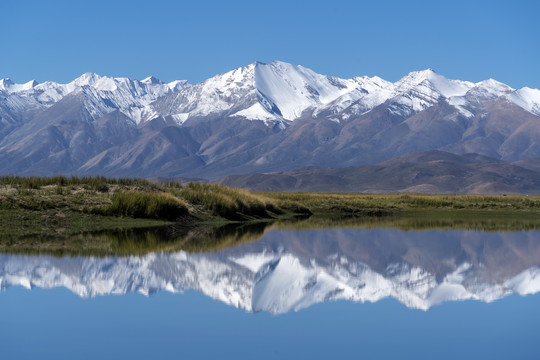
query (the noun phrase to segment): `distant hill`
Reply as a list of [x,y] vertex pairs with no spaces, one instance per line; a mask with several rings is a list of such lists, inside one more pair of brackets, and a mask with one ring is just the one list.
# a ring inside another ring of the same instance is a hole
[[534,158],[530,159],[517,161],[512,164],[528,169],[535,171],[539,171],[540,173],[540,157],[536,158]]
[[341,168],[311,167],[290,171],[261,174],[235,175],[225,177],[217,181],[221,184],[258,191],[300,191],[329,192],[398,192],[484,194],[519,193],[527,194],[540,193],[540,172],[477,154],[457,155],[440,151],[430,151],[409,154],[375,165]]

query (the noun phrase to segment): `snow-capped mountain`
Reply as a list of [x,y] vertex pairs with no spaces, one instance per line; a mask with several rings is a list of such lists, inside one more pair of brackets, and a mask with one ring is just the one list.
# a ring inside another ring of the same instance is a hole
[[214,253],[156,253],[138,257],[68,257],[0,255],[0,288],[5,289],[15,285],[46,288],[65,287],[82,297],[137,292],[148,295],[160,291],[182,292],[188,289],[197,290],[215,299],[251,312],[265,311],[275,314],[297,311],[317,303],[340,299],[357,302],[374,302],[387,297],[393,297],[408,307],[426,310],[443,302],[470,299],[490,302],[512,293],[524,295],[540,292],[540,248],[537,241],[538,232],[490,233],[459,231],[442,231],[406,232],[388,229],[336,229],[321,231],[270,231],[258,242]]
[[[318,74],[309,69],[277,61],[267,64],[257,62],[219,75],[162,99],[146,108],[146,120],[151,120],[159,116],[170,116],[180,125],[189,118],[220,117],[239,117],[249,120],[261,120],[269,124],[279,123],[281,128],[285,127],[284,121],[292,121],[306,115],[305,110],[321,110],[341,96],[349,94],[356,100],[370,90],[388,85],[381,78],[364,78],[343,79]],[[361,93],[356,95],[351,93]]]
[[23,84],[15,84],[9,79],[0,79],[0,95],[5,98],[3,102],[13,112],[19,113],[29,110],[49,107],[62,99],[67,95],[73,93],[82,93],[88,97],[88,106],[92,115],[96,119],[116,110],[120,111],[137,123],[140,121],[140,109],[153,101],[167,94],[181,89],[189,85],[186,81],[176,81],[166,84],[153,77],[149,77],[141,81],[124,78],[115,78],[102,76],[92,73],[85,73],[68,84],[61,84],[49,81],[40,84],[34,81]]
[[105,77],[87,73],[67,84],[53,82],[16,84],[5,78],[0,84],[0,173],[42,175],[62,173],[75,174],[103,174],[115,176],[172,176],[214,178],[235,174],[291,170],[307,166],[324,166],[341,167],[373,164],[413,152],[440,150],[458,154],[475,153],[508,161],[516,161],[540,157],[540,90],[527,88],[515,89],[491,79],[476,83],[446,78],[433,70],[413,71],[394,83],[379,78],[363,76],[345,79],[319,74],[305,67],[276,61],[269,64],[257,62],[220,74],[194,85],[181,80],[166,84],[153,77],[141,80]]

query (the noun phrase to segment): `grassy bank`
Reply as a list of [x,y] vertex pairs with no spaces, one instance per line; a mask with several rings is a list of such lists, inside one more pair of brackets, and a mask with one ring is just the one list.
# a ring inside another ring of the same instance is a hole
[[215,223],[269,221],[293,215],[300,212],[309,213],[307,209],[291,202],[278,202],[262,195],[218,185],[193,183],[185,186],[177,184],[156,184],[144,180],[95,178],[68,178],[59,176],[50,178],[0,177],[0,237],[10,239],[21,237],[70,237],[75,234],[105,230],[155,226],[182,222]]

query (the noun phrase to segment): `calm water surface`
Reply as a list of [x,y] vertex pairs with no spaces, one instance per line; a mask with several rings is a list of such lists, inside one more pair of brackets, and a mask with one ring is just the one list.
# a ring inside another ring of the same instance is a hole
[[239,359],[313,358],[422,359],[488,358],[493,359],[539,359],[540,309],[540,247],[540,231],[489,232],[461,230],[436,230],[406,231],[389,228],[360,229],[340,228],[321,230],[269,230],[258,240],[210,252],[161,252],[135,256],[94,256],[0,255],[0,349],[3,359],[185,358],[192,359],[224,358]]

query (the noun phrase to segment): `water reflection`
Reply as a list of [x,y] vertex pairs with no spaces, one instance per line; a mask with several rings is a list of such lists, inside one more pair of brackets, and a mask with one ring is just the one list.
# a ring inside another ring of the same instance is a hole
[[[490,302],[511,293],[528,294],[540,291],[540,231],[490,232],[452,229],[440,230],[407,230],[373,227],[297,230],[290,223],[269,229],[263,226],[223,229],[219,234],[185,234],[168,242],[155,240],[135,241],[127,235],[114,237],[118,248],[127,247],[136,250],[159,245],[161,250],[184,249],[127,256],[68,256],[0,254],[0,288],[5,289],[15,285],[44,288],[65,287],[82,297],[136,292],[151,294],[160,291],[180,292],[193,289],[231,305],[252,312],[264,311],[277,314],[301,309],[316,303],[339,299],[361,302],[374,302],[386,297],[393,297],[410,308],[427,309],[444,301],[474,299]],[[197,239],[196,245],[213,251],[199,252],[192,239]]]
[[540,230],[540,216],[516,216],[494,215],[474,217],[452,213],[447,216],[420,214],[416,216],[382,217],[351,217],[341,218],[319,217],[295,218],[284,221],[237,224],[229,224],[221,226],[200,225],[196,226],[177,225],[152,228],[143,228],[127,230],[112,230],[100,232],[78,234],[73,236],[46,237],[42,236],[0,238],[0,253],[39,254],[46,254],[58,256],[71,255],[94,255],[98,256],[115,255],[141,255],[153,252],[184,250],[190,252],[216,251],[244,243],[260,240],[267,231],[274,230],[299,230],[353,228],[361,229],[392,228],[406,231],[413,230],[469,230],[493,232],[525,231]]

